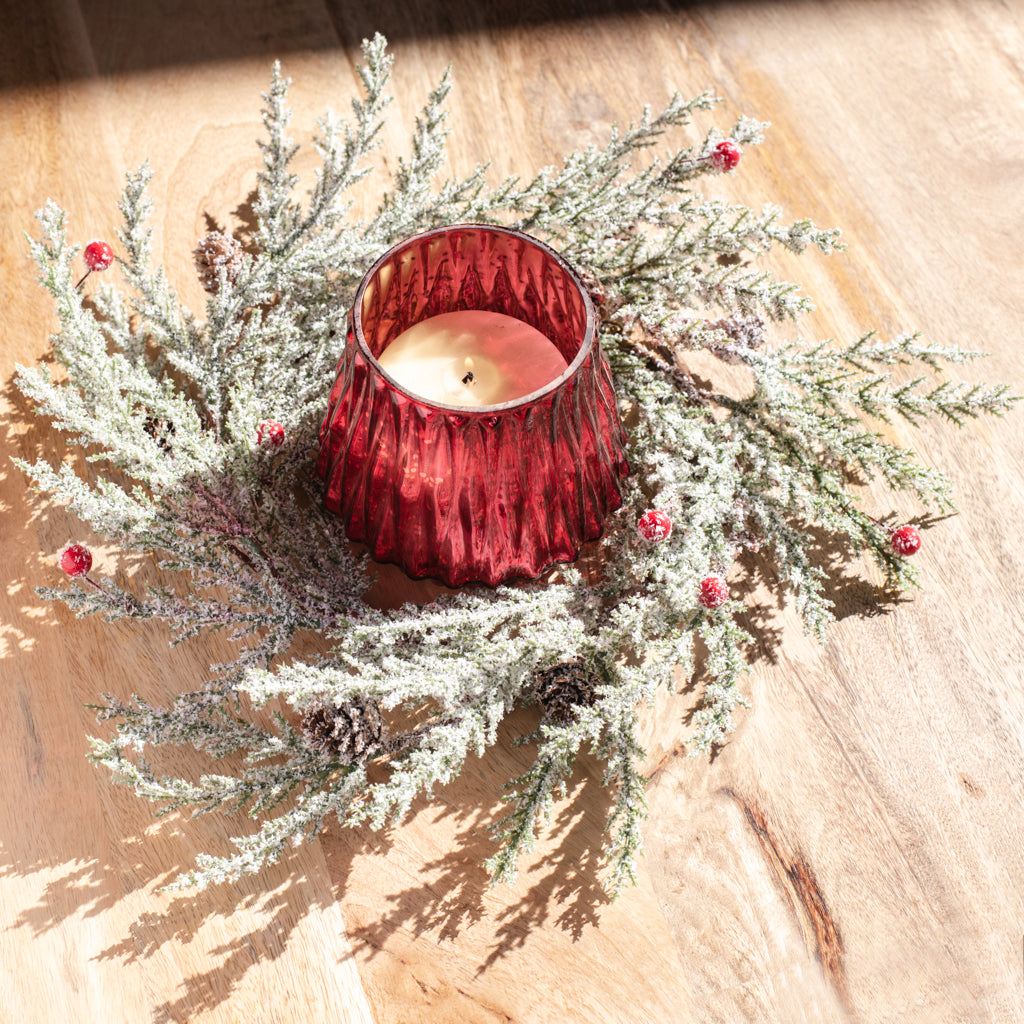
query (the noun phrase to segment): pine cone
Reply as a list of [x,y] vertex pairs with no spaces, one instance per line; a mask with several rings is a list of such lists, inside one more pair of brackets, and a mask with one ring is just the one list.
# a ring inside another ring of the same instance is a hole
[[241,244],[232,236],[215,230],[200,239],[194,253],[195,265],[203,288],[210,293],[216,293],[219,289],[219,275],[222,267],[230,284],[235,284],[242,269],[244,254]]
[[368,752],[380,744],[385,732],[384,725],[379,706],[375,701],[367,699],[356,699],[339,706],[326,701],[320,701],[308,707],[303,714],[300,729],[308,745],[330,758],[345,764],[352,764],[364,759]]
[[543,710],[545,717],[557,725],[567,725],[576,720],[578,707],[589,707],[596,702],[596,678],[587,671],[581,659],[555,665],[547,669],[535,672],[533,696]]
[[147,434],[155,440],[158,446],[169,455],[173,455],[173,450],[170,439],[177,433],[173,423],[164,419],[153,416],[147,416],[144,421],[143,428]]

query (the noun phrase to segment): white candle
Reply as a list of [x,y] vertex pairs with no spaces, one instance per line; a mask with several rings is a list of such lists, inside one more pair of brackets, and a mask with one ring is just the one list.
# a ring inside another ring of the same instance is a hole
[[431,403],[468,407],[495,405],[515,400],[541,388],[559,376],[568,366],[566,359],[546,336],[531,326],[510,316],[483,310],[466,310],[443,314],[421,321],[400,334],[382,353],[378,361],[388,374],[407,390]]

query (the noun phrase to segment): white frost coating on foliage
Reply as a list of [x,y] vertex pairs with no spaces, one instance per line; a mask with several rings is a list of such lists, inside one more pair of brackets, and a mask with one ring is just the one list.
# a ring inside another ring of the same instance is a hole
[[[168,707],[107,697],[99,717],[116,725],[112,738],[93,740],[93,758],[165,810],[243,810],[264,820],[257,832],[236,838],[236,855],[204,858],[176,884],[203,886],[249,874],[334,820],[383,826],[491,746],[509,710],[530,698],[536,671],[576,662],[595,680],[594,701],[566,725],[543,721],[533,736],[534,762],[510,787],[508,816],[498,824],[493,876],[509,879],[583,748],[595,751],[615,792],[608,824],[609,889],[633,879],[645,803],[635,716],[676,671],[693,674],[695,638],[707,648],[692,747],[702,752],[727,737],[751,639],[735,618],[740,600],[708,612],[696,602],[701,578],[728,571],[742,552],[757,552],[819,636],[831,619],[824,570],[813,561],[814,532],[824,531],[873,556],[894,586],[913,581],[910,565],[892,552],[886,527],[859,510],[848,479],[878,476],[939,509],[950,507],[946,480],[873,430],[867,417],[965,417],[1004,410],[1014,399],[1004,389],[892,375],[909,362],[934,370],[977,354],[869,334],[848,345],[802,341],[793,325],[810,300],[751,261],[774,248],[835,250],[839,232],[781,220],[778,207],[753,210],[700,196],[695,187],[719,141],[755,146],[765,125],[742,117],[727,136],[713,126],[691,145],[671,141],[714,98],[672,99],[667,106],[527,180],[489,184],[485,166],[461,180],[437,181],[445,160],[447,72],[428,99],[378,210],[366,222],[351,222],[346,192],[369,172],[366,158],[381,136],[391,62],[379,35],[364,45],[363,89],[348,120],[326,113],[313,143],[322,161],[306,198],[297,198],[285,81],[276,67],[265,100],[254,244],[233,283],[223,278],[200,318],[180,305],[163,270],[153,266],[148,165],[129,175],[121,202],[121,291],[106,282],[85,301],[75,287],[65,214],[50,202],[39,214],[44,234],[30,246],[61,319],[53,350],[68,379],[57,384],[46,367],[19,370],[19,386],[96,467],[87,477],[70,465],[18,462],[37,486],[128,551],[154,553],[167,573],[164,586],[137,593],[111,578],[39,592],[84,613],[164,620],[176,641],[221,629],[239,644],[237,659]],[[592,286],[602,319],[601,340],[628,415],[630,476],[623,508],[608,519],[596,582],[567,567],[539,582],[463,590],[427,605],[380,612],[364,604],[369,565],[353,557],[337,520],[323,512],[312,473],[319,428],[355,285],[378,254],[410,233],[457,221],[501,223],[538,235],[559,249]],[[338,763],[308,746],[296,724],[303,708],[324,701],[374,700],[390,729],[366,754],[380,769]],[[686,351],[702,348],[749,368],[754,387],[744,399],[731,398],[689,376]],[[186,779],[163,776],[142,752],[184,743],[216,758],[243,753],[243,766]],[[670,510],[675,529],[664,543],[649,544],[637,536],[636,521],[651,504]],[[302,661],[291,654],[297,633],[319,632],[329,653]],[[256,426],[266,418],[284,424],[284,445],[257,447]]]

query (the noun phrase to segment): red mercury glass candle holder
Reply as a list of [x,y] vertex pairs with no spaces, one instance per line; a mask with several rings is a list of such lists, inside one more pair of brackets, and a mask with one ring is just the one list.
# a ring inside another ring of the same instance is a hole
[[[597,342],[595,310],[587,292],[569,265],[547,245],[517,231],[469,223],[433,230],[402,241],[379,258],[360,283],[349,317],[347,336],[322,429],[318,472],[325,481],[324,504],[342,518],[349,538],[366,544],[374,560],[397,563],[410,577],[434,577],[453,587],[474,581],[494,586],[513,577],[535,578],[551,564],[576,560],[582,544],[600,536],[606,515],[621,505],[621,482],[628,470],[610,370]],[[377,360],[401,333],[428,318],[465,309],[495,312],[529,324],[552,342],[568,366],[561,373],[526,395],[498,404],[470,407],[427,400],[400,383]]]

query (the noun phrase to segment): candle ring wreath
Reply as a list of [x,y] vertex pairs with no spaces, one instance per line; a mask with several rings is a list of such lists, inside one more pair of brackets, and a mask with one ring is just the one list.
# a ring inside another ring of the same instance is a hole
[[[712,94],[680,98],[532,178],[489,184],[485,165],[460,180],[435,181],[445,159],[447,71],[418,116],[411,145],[372,216],[351,221],[346,191],[371,171],[365,157],[380,143],[392,60],[380,35],[363,43],[362,90],[347,121],[327,112],[313,141],[321,161],[305,198],[298,199],[285,81],[276,65],[265,100],[255,227],[246,239],[215,231],[200,241],[194,259],[208,296],[204,320],[182,308],[164,271],[153,266],[148,165],[127,176],[116,241],[69,242],[64,212],[51,202],[39,213],[43,235],[29,243],[61,322],[52,345],[67,377],[55,380],[46,365],[19,369],[18,386],[93,465],[18,462],[32,482],[120,547],[158,560],[163,585],[141,588],[126,570],[99,576],[87,545],[70,542],[58,559],[73,584],[38,590],[80,614],[166,622],[173,644],[220,629],[236,644],[237,657],[167,706],[106,695],[96,714],[115,731],[92,741],[91,757],[164,811],[245,811],[262,821],[225,856],[204,855],[170,887],[203,886],[253,873],[336,818],[344,825],[385,826],[495,743],[499,725],[518,704],[539,707],[531,767],[510,782],[489,868],[495,880],[508,880],[583,749],[599,757],[612,791],[606,835],[606,887],[613,893],[634,876],[645,804],[637,715],[662,687],[695,673],[695,646],[702,644],[702,703],[692,721],[691,750],[708,751],[729,732],[751,644],[726,576],[746,551],[760,553],[814,635],[831,621],[826,574],[811,555],[822,532],[875,561],[893,589],[914,583],[919,529],[861,511],[855,487],[877,477],[936,511],[952,509],[949,480],[871,427],[890,420],[1001,414],[1017,399],[1006,387],[954,382],[940,375],[942,364],[966,362],[980,353],[869,333],[849,343],[775,339],[812,304],[753,261],[778,246],[795,253],[841,249],[838,232],[702,196],[694,187],[701,176],[732,173],[765,126],[744,116],[727,135],[712,127],[699,142],[655,152],[665,137],[714,104]],[[323,503],[316,465],[326,404],[355,287],[378,255],[411,234],[458,222],[501,225],[541,238],[577,269],[592,295],[626,430],[629,474],[588,567],[560,565],[537,580],[461,588],[425,604],[382,610],[365,601],[374,570]],[[700,350],[743,370],[747,392],[734,398],[688,370],[688,358]],[[193,778],[164,775],[146,753],[178,745],[195,747]],[[297,637],[321,636],[321,653],[300,656]],[[95,278],[116,264],[126,292]]]

